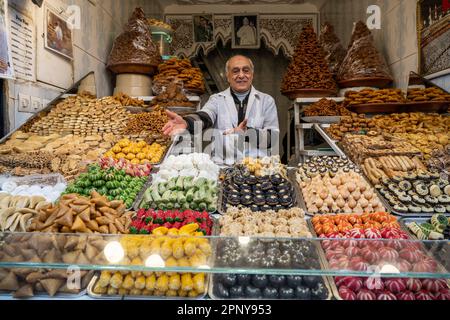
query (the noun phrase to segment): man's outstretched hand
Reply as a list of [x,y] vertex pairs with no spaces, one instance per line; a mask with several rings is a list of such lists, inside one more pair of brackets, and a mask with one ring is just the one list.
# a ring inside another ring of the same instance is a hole
[[167,110],[165,111],[169,119],[169,120],[165,125],[162,130],[164,135],[172,136],[181,133],[185,130],[186,130],[188,126],[187,123],[182,117],[175,113]]
[[227,130],[222,134],[227,135],[237,133],[244,133],[247,129],[247,119],[245,119],[245,120],[241,122],[238,126],[238,127],[231,129]]

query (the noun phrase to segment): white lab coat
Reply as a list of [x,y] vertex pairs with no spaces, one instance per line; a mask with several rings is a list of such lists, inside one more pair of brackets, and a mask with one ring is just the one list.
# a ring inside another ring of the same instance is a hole
[[[212,95],[201,111],[207,113],[212,120],[220,138],[216,139],[214,145],[215,155],[213,160],[217,163],[224,163],[230,165],[246,156],[257,157],[262,157],[267,155],[266,150],[261,150],[255,147],[245,148],[237,148],[239,134],[222,135],[224,131],[235,128],[239,125],[238,120],[238,114],[235,103],[231,94],[231,89],[229,88],[219,93]],[[274,136],[278,139],[279,127],[277,109],[274,99],[271,96],[261,92],[252,87],[247,106],[245,118],[248,120],[247,126],[255,129],[271,129]]]

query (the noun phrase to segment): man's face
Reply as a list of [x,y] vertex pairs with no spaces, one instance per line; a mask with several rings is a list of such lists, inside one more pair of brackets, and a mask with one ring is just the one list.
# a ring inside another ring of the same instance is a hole
[[200,21],[201,26],[205,27],[207,25],[207,21],[203,18],[201,18]]
[[227,74],[227,79],[229,83],[231,88],[236,92],[244,92],[249,91],[252,85],[253,77],[254,73],[251,67],[250,62],[247,58],[239,56],[232,58],[229,62]]

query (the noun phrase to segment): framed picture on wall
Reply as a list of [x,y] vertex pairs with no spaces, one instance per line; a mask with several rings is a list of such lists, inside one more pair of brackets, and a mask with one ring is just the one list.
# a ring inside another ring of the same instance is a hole
[[213,14],[204,14],[202,15],[193,15],[194,42],[199,43],[206,43],[214,41],[214,33]]
[[417,4],[417,28],[420,63],[420,72],[422,76],[436,77],[441,75],[450,74],[450,0],[419,0]]
[[259,14],[234,14],[232,17],[232,31],[233,29],[232,38],[232,48],[235,49],[243,48],[248,49],[260,49],[260,39]]
[[48,7],[46,7],[44,13],[45,11],[45,25],[44,29],[45,37],[44,42],[45,48],[65,57],[69,59],[73,59],[72,31],[69,27],[66,19],[52,10]]

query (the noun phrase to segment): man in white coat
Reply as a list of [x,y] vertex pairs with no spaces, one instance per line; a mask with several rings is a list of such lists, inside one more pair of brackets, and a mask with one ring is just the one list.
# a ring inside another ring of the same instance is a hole
[[[186,130],[191,134],[196,134],[200,132],[194,132],[194,128],[199,125],[202,131],[211,128],[215,129],[214,140],[215,160],[231,164],[244,156],[260,157],[267,155],[269,150],[273,154],[278,154],[278,147],[279,127],[277,109],[274,99],[270,96],[255,89],[252,85],[254,73],[254,65],[248,57],[238,55],[229,59],[226,64],[226,72],[229,88],[217,94],[212,95],[201,111],[183,118],[173,112],[167,111],[169,120],[162,130],[165,135],[179,134]],[[244,138],[249,139],[248,148],[243,146]],[[216,134],[220,133],[220,139]],[[226,151],[224,156],[221,152]]]

